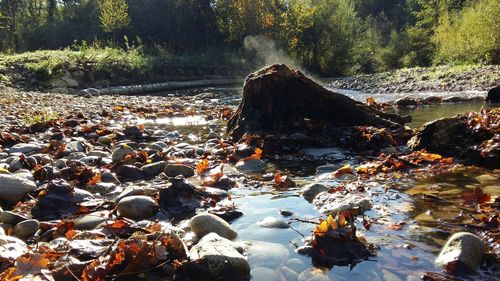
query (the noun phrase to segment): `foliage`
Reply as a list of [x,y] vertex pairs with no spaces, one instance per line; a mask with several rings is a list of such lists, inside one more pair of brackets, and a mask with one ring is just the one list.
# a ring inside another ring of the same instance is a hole
[[[499,23],[496,19],[500,9],[498,1],[452,0],[275,0],[271,1],[257,0],[144,0],[140,1],[124,0],[30,0],[22,1],[0,0],[0,52],[15,53],[45,49],[62,49],[72,46],[77,42],[89,42],[89,46],[100,48],[122,49],[126,51],[140,49],[140,54],[129,53],[133,58],[117,64],[125,66],[125,72],[138,65],[145,69],[164,68],[159,64],[141,57],[154,57],[163,51],[169,58],[159,60],[167,63],[180,56],[194,60],[208,58],[215,62],[224,63],[229,57],[248,62],[256,62],[256,57],[275,57],[274,61],[265,59],[266,63],[278,61],[299,65],[323,75],[344,75],[362,72],[384,71],[402,67],[427,66],[433,63],[499,63]],[[270,46],[256,56],[255,52],[244,52],[244,45],[249,36],[258,36],[267,40],[258,42]],[[45,65],[33,65],[34,71],[39,70],[38,76],[48,78],[52,76],[51,63]],[[117,50],[113,57],[120,56],[121,52]],[[98,66],[105,70],[110,70],[105,66]]]
[[57,112],[50,110],[52,109],[48,109],[38,113],[28,113],[24,116],[23,120],[25,125],[29,126],[34,124],[51,122],[57,120],[58,116]]
[[130,19],[128,13],[128,4],[123,0],[103,0],[99,2],[100,19],[102,28],[105,32],[113,32],[122,29],[126,27],[130,24]]
[[453,13],[445,12],[440,18],[433,39],[437,46],[437,58],[438,62],[466,61],[471,62],[500,63],[500,21],[498,21],[498,15],[500,12],[500,2],[493,0],[478,1],[475,5],[466,8],[459,12]]

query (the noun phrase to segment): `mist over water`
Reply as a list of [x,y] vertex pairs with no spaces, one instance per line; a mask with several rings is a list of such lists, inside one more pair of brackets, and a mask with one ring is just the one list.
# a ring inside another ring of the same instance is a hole
[[317,78],[303,67],[300,63],[289,56],[285,50],[279,47],[277,43],[273,40],[264,35],[249,35],[244,38],[244,49],[248,52],[255,53],[254,61],[255,65],[260,68],[266,66],[274,64],[285,64],[289,67],[294,69],[298,69],[305,75],[314,80],[318,82]]

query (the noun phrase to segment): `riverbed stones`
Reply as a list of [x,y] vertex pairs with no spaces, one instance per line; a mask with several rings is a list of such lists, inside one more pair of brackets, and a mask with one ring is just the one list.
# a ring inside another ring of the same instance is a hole
[[340,192],[330,193],[326,192],[322,192],[316,196],[312,202],[320,212],[327,214],[336,214],[337,212],[341,213],[345,211],[349,211],[356,208],[358,212],[362,212],[372,207],[370,197],[364,194],[352,193],[346,193],[344,194]]
[[189,177],[194,176],[195,172],[193,168],[186,165],[180,164],[169,164],[165,166],[164,171],[165,174],[170,177],[175,177],[181,175],[185,178]]
[[[442,249],[435,262],[437,266],[444,268],[448,271],[475,270],[483,262],[484,252],[484,247],[480,238],[473,234],[465,232],[459,232],[452,235],[448,240]],[[466,268],[462,267],[466,266]]]
[[327,275],[327,271],[323,269],[317,268],[309,268],[311,269],[307,269],[300,273],[297,279],[299,281],[329,281],[329,277]]
[[239,161],[235,166],[237,170],[243,173],[248,174],[262,173],[266,169],[267,165],[263,160],[257,159],[251,158],[251,159],[244,161]]
[[118,215],[135,220],[139,220],[146,219],[154,215],[158,210],[158,206],[154,200],[147,196],[138,195],[126,197],[120,200],[117,205]]
[[15,225],[13,229],[13,235],[21,239],[25,239],[30,237],[35,234],[38,230],[40,226],[39,221],[34,219],[30,219],[21,222]]
[[259,226],[265,228],[275,228],[280,229],[278,228],[285,229],[290,227],[290,225],[289,224],[277,218],[271,217],[267,217],[263,219],[258,221],[257,224]]
[[29,218],[20,214],[10,211],[4,211],[0,213],[0,222],[6,223],[8,224],[15,225],[22,221],[26,220],[30,219]]
[[29,192],[33,191],[37,188],[36,184],[32,181],[28,179],[16,175],[8,174],[0,174],[0,199],[13,203],[15,203],[23,199],[24,196]]
[[75,229],[82,230],[90,230],[94,229],[100,224],[104,222],[109,219],[109,211],[99,211],[91,213],[84,215],[83,215],[74,220],[74,223]]
[[43,148],[43,145],[35,143],[20,143],[22,144],[17,144],[13,146],[9,149],[9,153],[11,154],[16,153],[30,154],[31,153],[36,152]]
[[254,267],[266,267],[274,269],[279,267],[281,265],[285,264],[289,257],[289,252],[287,248],[281,244],[259,241],[255,241],[245,241],[244,243],[249,262]]
[[312,202],[313,200],[319,193],[324,192],[330,190],[325,185],[317,183],[312,183],[306,186],[305,186],[301,195],[309,202]]
[[28,252],[29,251],[27,246],[26,243],[16,237],[4,235],[0,235],[0,259],[11,260],[15,260],[22,255]]
[[395,104],[398,108],[411,107],[416,107],[418,104],[417,100],[416,100],[413,98],[408,97],[404,97],[404,98],[397,99],[395,102]]
[[167,165],[166,161],[160,161],[158,162],[157,162],[145,165],[142,168],[142,170],[151,176],[156,176],[160,174],[164,170]]
[[203,213],[197,215],[191,219],[190,224],[191,230],[195,233],[197,237],[201,238],[210,233],[215,233],[224,238],[231,240],[235,239],[237,237],[237,233],[231,226],[231,225],[218,216],[208,213]]
[[235,243],[218,235],[215,233],[211,233],[201,238],[197,245],[193,246],[190,251],[190,257],[194,262],[198,262],[204,266],[213,280],[218,280],[222,278],[222,276],[232,276],[231,279],[236,280],[250,280],[250,267],[248,262],[242,254],[235,249]]
[[127,145],[121,145],[113,151],[112,156],[112,158],[113,162],[117,162],[121,161],[128,155],[133,153],[134,151],[135,150],[131,147]]

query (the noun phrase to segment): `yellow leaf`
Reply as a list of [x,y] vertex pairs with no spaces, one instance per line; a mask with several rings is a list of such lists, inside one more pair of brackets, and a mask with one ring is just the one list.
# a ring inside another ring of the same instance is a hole
[[319,226],[319,232],[327,232],[328,230],[328,225],[327,221],[322,221],[320,225]]

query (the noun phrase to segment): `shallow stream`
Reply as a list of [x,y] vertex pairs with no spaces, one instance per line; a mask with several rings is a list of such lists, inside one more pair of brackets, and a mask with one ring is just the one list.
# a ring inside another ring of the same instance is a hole
[[[374,179],[363,183],[373,202],[373,208],[364,214],[374,222],[368,231],[364,228],[360,218],[356,223],[358,230],[369,242],[377,244],[380,248],[374,257],[349,266],[336,266],[332,268],[314,268],[310,258],[296,253],[297,246],[303,245],[302,236],[309,236],[314,228],[314,224],[292,221],[292,228],[285,229],[263,228],[257,225],[258,220],[268,217],[274,217],[288,222],[289,219],[281,216],[279,210],[287,210],[293,212],[293,217],[308,219],[327,218],[300,196],[302,186],[312,182],[320,182],[328,186],[334,186],[341,181],[315,172],[317,166],[327,164],[342,165],[346,163],[358,164],[353,156],[345,155],[343,160],[321,153],[312,153],[308,160],[298,159],[272,163],[269,174],[277,169],[290,174],[297,187],[281,190],[250,184],[240,184],[239,187],[231,190],[233,202],[244,215],[231,223],[238,233],[238,240],[257,240],[276,244],[262,254],[249,260],[252,270],[253,280],[279,280],[296,281],[297,275],[310,267],[312,279],[299,279],[300,281],[311,280],[420,280],[424,272],[441,272],[434,265],[434,261],[441,247],[452,233],[459,231],[475,231],[461,226],[465,223],[470,222],[470,218],[460,216],[460,196],[465,193],[471,193],[475,187],[481,187],[487,194],[500,196],[500,170],[495,171],[471,167],[453,173],[430,177],[421,176],[396,179],[391,181]],[[479,110],[487,105],[480,103],[457,103],[398,110],[398,113],[412,115],[413,119],[409,126],[418,127],[428,121],[461,113]],[[208,124],[194,117],[183,119],[166,119],[155,122],[163,122],[168,130],[177,130],[184,135],[192,135],[186,142],[198,143],[205,139],[208,132]],[[178,95],[185,94],[194,95],[195,100],[209,93],[218,93],[215,98],[220,103],[236,106],[240,98],[241,88],[220,88],[168,93],[163,95]],[[484,270],[469,279],[498,280],[498,273]],[[366,95],[354,92],[344,92],[351,97],[361,101],[366,100]],[[400,97],[400,95],[375,97],[375,100],[384,102]],[[456,95],[456,93],[433,93],[433,95],[446,96]],[[401,229],[394,229],[388,226],[401,223]],[[224,132],[224,124],[219,124],[218,133]],[[435,195],[436,201],[422,195]],[[422,96],[430,96],[428,92]]]

